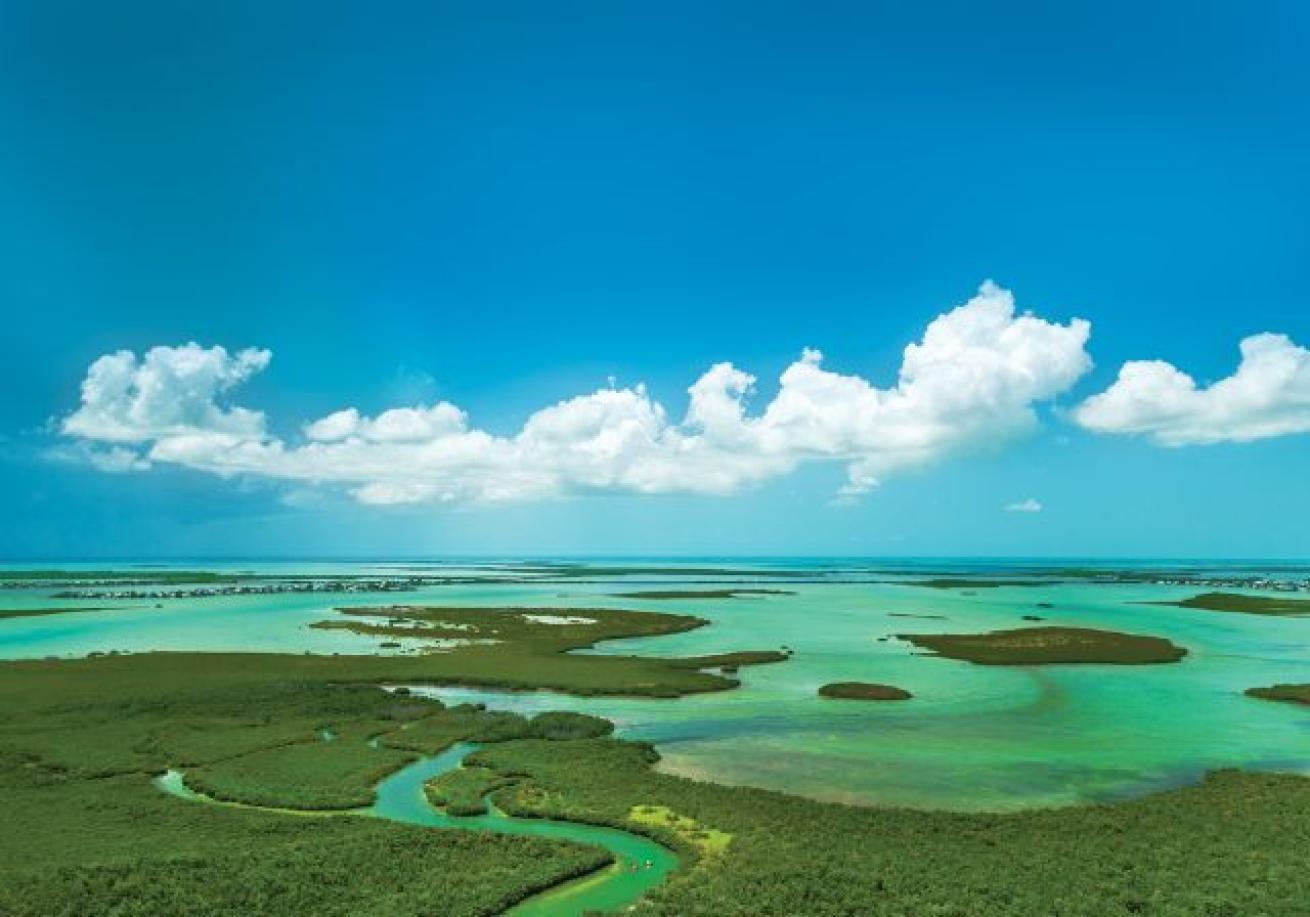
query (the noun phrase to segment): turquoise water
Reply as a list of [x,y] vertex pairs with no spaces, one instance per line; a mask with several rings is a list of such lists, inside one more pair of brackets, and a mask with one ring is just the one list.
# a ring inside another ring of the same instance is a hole
[[[338,605],[410,603],[640,608],[699,614],[713,625],[686,634],[603,644],[596,652],[677,655],[791,646],[796,652],[789,662],[741,670],[742,689],[673,700],[611,699],[444,689],[432,693],[516,710],[573,709],[610,717],[623,735],[655,742],[668,772],[849,802],[976,810],[1067,804],[1122,797],[1194,781],[1209,768],[1232,767],[1310,772],[1310,709],[1242,697],[1245,687],[1310,680],[1310,619],[1231,614],[1135,604],[1185,598],[1205,587],[1074,582],[971,590],[941,590],[878,582],[885,574],[846,568],[809,562],[806,583],[764,582],[797,594],[722,600],[633,601],[609,597],[612,590],[681,586],[680,577],[626,576],[612,581],[442,586],[392,596],[292,595],[162,601],[163,608],[0,620],[0,657],[77,654],[96,649],[186,649],[342,652],[381,652],[378,639],[306,628]],[[1040,614],[1046,624],[1097,627],[1168,637],[1191,652],[1173,665],[990,667],[915,654],[907,643],[878,638],[904,632],[977,631],[1024,626],[1021,615]],[[843,680],[878,681],[909,689],[915,698],[892,705],[817,698],[820,684]],[[42,607],[55,604],[36,590],[0,591],[0,607]],[[946,561],[901,567],[937,572]],[[338,564],[323,572],[364,569]]]

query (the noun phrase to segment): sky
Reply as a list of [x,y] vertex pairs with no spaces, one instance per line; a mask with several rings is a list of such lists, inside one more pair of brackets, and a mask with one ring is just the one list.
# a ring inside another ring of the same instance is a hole
[[0,558],[526,555],[686,555],[1310,557],[1310,303],[1304,277],[1310,249],[1310,10],[1303,3],[348,3],[43,3],[0,3],[0,299],[7,327],[0,364],[0,491],[12,523],[0,528]]

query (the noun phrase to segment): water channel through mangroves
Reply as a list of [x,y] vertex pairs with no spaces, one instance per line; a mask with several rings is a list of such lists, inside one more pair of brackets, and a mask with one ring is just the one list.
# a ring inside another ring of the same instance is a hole
[[[487,815],[453,817],[429,805],[423,786],[437,776],[460,767],[466,757],[478,749],[478,744],[461,742],[435,756],[423,758],[404,767],[377,783],[375,803],[368,807],[344,812],[274,809],[266,810],[290,814],[325,817],[370,816],[434,829],[483,831],[564,840],[605,848],[614,858],[614,862],[588,875],[567,881],[532,895],[506,912],[517,917],[571,917],[589,912],[618,910],[634,903],[668,876],[680,864],[677,855],[650,838],[611,828],[547,819],[519,818],[503,813],[491,804]],[[184,772],[172,769],[155,780],[160,789],[180,798],[217,805],[263,808],[213,799],[187,788]]]

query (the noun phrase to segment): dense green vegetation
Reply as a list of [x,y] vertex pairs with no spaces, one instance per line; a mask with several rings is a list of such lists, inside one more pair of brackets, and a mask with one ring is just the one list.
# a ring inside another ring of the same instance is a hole
[[1310,779],[1221,772],[1196,787],[1113,805],[1001,815],[935,813],[828,805],[770,792],[701,783],[656,773],[652,747],[605,737],[609,723],[577,714],[543,714],[531,719],[377,689],[379,666],[461,656],[455,652],[413,659],[235,654],[154,654],[0,665],[0,783],[5,801],[5,830],[0,833],[0,914],[491,914],[566,877],[586,874],[607,861],[601,850],[479,833],[425,830],[346,815],[319,818],[192,804],[165,796],[150,785],[150,775],[172,766],[223,784],[234,799],[257,793],[266,804],[324,803],[329,793],[366,792],[375,773],[367,767],[439,750],[458,740],[496,742],[473,755],[461,775],[435,787],[449,805],[473,808],[484,789],[509,812],[606,824],[648,834],[683,853],[689,865],[652,896],[649,913],[673,915],[894,915],[1293,914],[1310,895]]
[[291,656],[205,657],[157,655],[0,666],[0,780],[5,829],[0,835],[0,915],[93,914],[494,914],[539,889],[588,873],[609,860],[603,851],[569,844],[478,834],[436,832],[354,817],[304,818],[217,806],[196,806],[164,795],[151,785],[151,775],[173,766],[187,767],[198,788],[231,798],[273,805],[336,805],[369,800],[376,775],[410,757],[386,747],[369,748],[367,736],[400,734],[431,720],[443,720],[456,741],[482,729],[505,735],[597,734],[593,719],[533,721],[384,692],[372,686],[307,679]]
[[1047,626],[996,631],[980,634],[898,634],[899,638],[941,656],[989,665],[1023,665],[1053,663],[1090,663],[1135,664],[1176,662],[1186,656],[1187,650],[1164,638],[1085,628]]
[[727,588],[717,589],[649,590],[613,593],[612,597],[645,600],[714,599],[730,599],[745,596],[794,595],[794,591],[774,589],[754,588]]
[[330,742],[299,743],[252,752],[190,769],[187,773],[187,783],[194,789],[218,800],[241,802],[260,806],[320,810],[364,807],[372,802],[374,783],[412,759],[413,755],[386,747],[375,747],[363,742],[335,740]]
[[[211,796],[270,804],[339,807],[367,802],[372,781],[416,752],[433,753],[460,739],[497,741],[526,736],[553,739],[603,736],[613,727],[606,721],[574,713],[544,713],[530,720],[463,707],[446,710],[431,700],[377,690],[376,683],[488,683],[527,688],[552,687],[583,693],[630,693],[669,696],[691,690],[719,690],[737,682],[700,671],[704,667],[765,661],[781,654],[750,653],[680,659],[567,655],[562,651],[610,636],[667,632],[703,623],[694,618],[626,612],[595,613],[585,625],[546,624],[484,608],[459,619],[495,628],[500,643],[417,657],[356,657],[256,654],[153,653],[0,664],[0,735],[8,748],[64,772],[89,777],[157,771],[183,765]],[[325,730],[342,741],[322,743]],[[376,750],[364,741],[377,736]]]
[[[426,717],[415,722],[407,722],[399,729],[377,737],[377,744],[388,748],[431,756],[439,753],[457,742],[469,739],[482,741],[504,729],[516,728],[521,719],[510,714],[485,713],[468,704],[446,709],[441,717]],[[508,719],[513,726],[500,727],[500,719]]]
[[1266,615],[1310,615],[1310,599],[1285,596],[1267,596],[1217,592],[1209,592],[1174,602],[1152,602],[1143,604],[1161,605],[1213,611]]
[[425,786],[427,798],[436,807],[445,809],[448,814],[455,816],[468,816],[484,814],[489,809],[484,798],[487,793],[516,782],[516,777],[499,775],[495,772],[482,767],[468,766],[449,771]]
[[938,589],[964,589],[1010,587],[1020,587],[1050,585],[1052,581],[1044,579],[1001,579],[982,577],[942,577],[922,580],[906,580],[888,581],[897,585],[908,585]]
[[533,892],[593,871],[610,859],[599,848],[474,832],[439,832],[360,817],[302,818],[215,806],[198,806],[160,794],[143,776],[102,781],[53,781],[39,788],[15,786],[11,770],[0,772],[5,802],[4,863],[0,863],[0,912],[9,917],[77,916],[95,914],[207,917],[218,914],[276,915],[299,914],[385,916],[431,914],[473,917],[498,914]]
[[[969,814],[847,807],[746,788],[731,788],[658,774],[649,768],[656,755],[644,744],[605,739],[548,746],[540,742],[515,742],[483,749],[472,762],[501,774],[527,775],[493,796],[498,805],[511,811],[613,825],[646,832],[698,862],[651,896],[649,912],[664,915],[815,915],[1033,915],[1037,917],[1147,913],[1177,915],[1298,914],[1310,896],[1306,849],[1310,841],[1310,779],[1218,771],[1200,785],[1124,803],[1008,814]],[[641,813],[662,809],[730,841],[711,859],[683,832]]]
[[909,700],[913,695],[906,690],[890,685],[862,682],[836,682],[823,685],[817,690],[820,696],[831,698],[878,701]]
[[723,567],[642,565],[624,566],[560,562],[562,563],[514,564],[506,565],[505,569],[520,573],[534,574],[555,578],[574,578],[636,576],[661,576],[767,578],[788,577],[811,578],[814,574],[813,570],[785,570],[774,568],[751,569]]
[[400,728],[377,737],[377,743],[392,748],[434,755],[458,741],[499,742],[522,738],[537,738],[556,741],[606,736],[613,732],[613,724],[607,719],[566,711],[551,711],[540,713],[529,719],[505,711],[486,711],[483,705],[462,704],[454,707],[445,708],[440,716],[430,716],[416,722],[405,723]]
[[1278,684],[1268,687],[1259,687],[1247,689],[1244,693],[1249,696],[1269,700],[1288,702],[1310,705],[1310,684]]
[[716,667],[722,669],[735,668],[742,665],[755,665],[783,661],[788,658],[789,651],[766,650],[768,651],[740,651],[690,657],[676,657],[665,660],[671,667],[685,669],[699,669]]
[[[602,737],[611,734],[614,728],[613,723],[603,718],[567,711],[549,711],[538,714],[519,726],[515,737],[524,738],[538,738],[555,741]],[[474,735],[475,740],[479,737]]]
[[649,637],[686,631],[707,625],[706,620],[687,615],[600,609],[516,608],[472,608],[413,606],[389,606],[339,609],[346,619],[318,622],[314,627],[346,629],[363,635],[464,642],[443,652],[412,656],[350,657],[349,663],[333,662],[333,657],[303,657],[315,674],[346,666],[339,678],[397,683],[471,684],[514,689],[547,688],[581,694],[626,694],[665,697],[736,687],[739,680],[701,670],[779,661],[787,657],[779,651],[749,651],[687,658],[573,654],[572,650],[592,647],[600,641],[626,637]]

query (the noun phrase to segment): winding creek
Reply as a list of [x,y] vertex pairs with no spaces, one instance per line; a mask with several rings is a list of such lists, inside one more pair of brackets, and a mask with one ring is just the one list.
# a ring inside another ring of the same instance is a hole
[[[429,805],[423,790],[425,782],[457,767],[480,746],[473,743],[457,743],[440,754],[415,761],[380,781],[376,788],[376,798],[372,806],[343,813],[277,809],[266,810],[321,817],[362,815],[443,830],[472,830],[564,840],[601,847],[612,853],[615,862],[593,873],[536,893],[507,912],[515,917],[570,917],[588,912],[618,910],[631,905],[663,881],[679,864],[679,858],[669,849],[646,837],[615,829],[573,822],[512,817],[490,805],[488,815],[453,817]],[[170,770],[155,780],[162,791],[187,800],[249,808],[263,808],[213,799],[187,788],[183,771]]]

